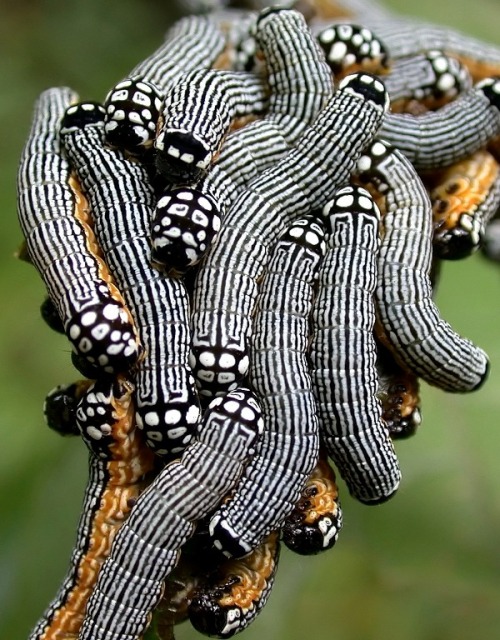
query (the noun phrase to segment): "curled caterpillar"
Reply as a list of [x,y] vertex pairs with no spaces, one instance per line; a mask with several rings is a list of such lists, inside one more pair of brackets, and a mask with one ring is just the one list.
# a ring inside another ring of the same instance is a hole
[[313,555],[332,548],[336,542],[343,523],[343,516],[338,494],[338,489],[334,472],[325,455],[320,455],[318,462],[307,481],[300,498],[291,514],[286,519],[282,528],[282,536],[284,544],[291,550],[301,555]]
[[247,628],[254,620],[266,604],[272,589],[278,565],[279,553],[279,532],[270,533],[256,549],[243,558],[224,561],[221,565],[196,592],[188,608],[189,618],[195,629],[210,637],[229,638]]

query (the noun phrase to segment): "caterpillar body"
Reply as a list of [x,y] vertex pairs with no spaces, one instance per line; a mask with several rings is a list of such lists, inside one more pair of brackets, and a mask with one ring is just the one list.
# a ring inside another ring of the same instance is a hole
[[189,301],[183,282],[157,272],[149,262],[149,225],[154,205],[154,196],[144,168],[138,163],[126,159],[117,151],[103,147],[103,108],[93,103],[83,103],[68,109],[62,123],[61,134],[64,147],[78,174],[90,203],[95,221],[95,229],[111,270],[134,317],[146,353],[135,374],[136,418],[139,426],[144,430],[147,443],[160,455],[175,455],[185,447],[192,437],[200,412],[193,379],[187,363],[190,333],[189,322]]
[[338,489],[334,472],[325,455],[321,453],[318,461],[307,481],[301,496],[294,509],[286,519],[282,528],[282,536],[284,544],[291,550],[301,555],[313,555],[332,548],[336,542],[343,523],[343,516],[338,494]]
[[491,154],[485,150],[480,150],[467,159],[452,165],[431,178],[434,185],[430,192],[434,224],[433,247],[436,258],[452,260],[467,257],[481,246],[487,224],[497,211],[500,204],[500,171],[499,164]]
[[319,449],[319,433],[315,402],[311,387],[307,357],[309,338],[309,319],[319,264],[325,252],[323,227],[312,216],[295,221],[279,239],[274,247],[261,284],[257,300],[250,350],[249,382],[256,393],[261,407],[265,428],[255,453],[233,495],[217,510],[210,523],[209,529],[215,545],[227,555],[239,557],[248,553],[258,545],[265,536],[281,525],[296,503],[308,477],[316,463]]
[[468,340],[458,335],[440,316],[432,297],[432,286],[429,278],[432,256],[432,218],[430,201],[422,182],[409,160],[399,151],[384,141],[378,139],[368,147],[358,163],[358,173],[363,182],[375,184],[385,197],[384,235],[378,260],[379,280],[375,294],[380,323],[399,361],[412,372],[430,384],[451,392],[463,392],[475,390],[485,381],[489,367],[487,355]]
[[227,560],[209,577],[208,582],[198,589],[188,608],[189,618],[195,629],[210,637],[229,638],[247,628],[254,620],[266,604],[272,589],[278,565],[280,545],[279,540],[279,533],[275,531],[268,535],[256,549],[242,559]]
[[[85,606],[96,581],[98,572],[108,553],[115,533],[126,519],[133,503],[143,488],[145,476],[153,469],[153,453],[141,442],[134,425],[134,413],[131,398],[133,386],[121,376],[115,380],[107,377],[86,391],[83,397],[87,394],[97,394],[101,399],[105,414],[99,416],[101,421],[107,420],[108,433],[102,455],[97,455],[91,448],[89,458],[89,475],[70,568],[56,596],[30,634],[29,640],[73,640],[77,638],[84,616]],[[77,382],[73,389],[75,403],[83,390]],[[71,395],[72,391],[67,388],[66,393]]]
[[385,423],[393,440],[403,439],[414,435],[420,426],[422,421],[420,396],[419,391],[419,381],[417,376],[399,365],[390,350],[384,346],[381,342],[377,342],[377,367],[379,378],[379,387],[378,396],[382,406],[382,416]]
[[327,222],[327,251],[320,269],[318,291],[312,314],[313,335],[310,354],[313,389],[317,402],[320,430],[327,453],[331,457],[353,496],[366,504],[377,504],[391,497],[398,488],[401,476],[397,459],[388,432],[381,415],[381,406],[377,398],[376,349],[373,334],[375,315],[373,296],[377,282],[377,252],[380,244],[379,231],[380,212],[365,189],[349,186],[338,190],[332,200],[324,207],[323,214]]
[[136,364],[143,353],[132,318],[103,260],[92,229],[87,203],[66,159],[62,156],[58,136],[59,124],[66,108],[77,99],[76,94],[68,88],[52,88],[42,93],[35,106],[34,122],[22,155],[18,176],[18,212],[30,259],[41,275],[75,353],[97,372],[113,373],[127,370]]
[[486,146],[489,141],[500,134],[500,81],[490,78],[482,81],[437,111],[431,111],[418,116],[407,114],[388,114],[380,129],[380,137],[386,140],[399,150],[410,160],[417,171],[438,169],[463,159]]

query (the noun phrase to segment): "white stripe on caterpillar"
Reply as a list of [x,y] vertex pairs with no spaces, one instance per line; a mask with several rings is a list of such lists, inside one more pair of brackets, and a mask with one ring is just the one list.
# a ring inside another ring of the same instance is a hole
[[[259,173],[279,160],[296,141],[305,128],[311,125],[319,111],[333,91],[331,77],[322,55],[301,15],[295,11],[272,9],[262,12],[256,23],[256,37],[266,63],[270,93],[269,106],[264,117],[230,134],[224,144],[217,162],[195,186],[179,188],[181,192],[192,192],[193,202],[205,197],[212,201],[212,213],[209,219],[217,222],[247,183]],[[207,226],[203,214],[203,229],[193,219],[193,210],[185,212],[186,206],[182,207],[182,220],[164,211],[163,202],[165,197],[170,212],[173,202],[177,202],[177,188],[167,188],[157,206],[152,224],[152,248],[154,261],[181,272],[199,261],[215,236]],[[192,232],[183,242],[183,228],[192,226],[203,235],[201,242]],[[213,194],[217,194],[217,202],[213,202]]]
[[68,109],[63,120],[61,132],[64,147],[79,176],[92,208],[96,233],[111,270],[134,317],[145,349],[145,356],[138,367],[135,377],[136,418],[140,427],[144,429],[147,442],[159,455],[174,455],[181,451],[191,439],[200,414],[193,379],[187,363],[190,338],[188,297],[183,283],[160,273],[150,265],[149,226],[154,204],[154,196],[144,168],[138,163],[125,159],[120,152],[103,147],[103,108],[93,103],[84,103]]
[[401,476],[397,459],[386,427],[381,416],[381,405],[377,398],[376,349],[373,334],[375,315],[373,295],[377,282],[377,254],[380,243],[379,230],[380,213],[368,192],[363,189],[349,186],[339,190],[322,211],[327,223],[327,251],[320,269],[318,291],[312,314],[313,336],[311,344],[311,376],[318,409],[320,432],[328,454],[335,464],[353,496],[367,504],[377,504],[390,498],[398,488]]
[[247,389],[241,388],[213,401],[205,413],[199,427],[196,440],[188,446],[181,458],[167,465],[138,499],[128,519],[115,537],[110,554],[100,571],[98,581],[87,607],[86,615],[79,640],[133,640],[140,636],[148,625],[151,613],[161,596],[163,581],[176,565],[181,547],[194,532],[196,522],[210,513],[237,481],[248,459],[253,453],[257,438],[262,430],[260,410],[253,394]]
[[266,107],[267,99],[267,88],[263,79],[251,73],[204,69],[197,69],[185,75],[166,92],[164,101],[161,122],[154,144],[156,169],[166,181],[173,182],[192,182],[208,169],[219,151],[232,121],[239,117],[262,113]]
[[36,104],[33,125],[22,154],[18,177],[18,212],[30,259],[40,273],[63,324],[65,332],[72,344],[74,353],[97,371],[112,373],[126,370],[136,364],[142,352],[132,318],[103,261],[92,228],[87,204],[76,181],[71,176],[71,168],[61,153],[58,135],[60,121],[66,108],[77,99],[76,94],[67,88],[53,88],[42,93]]
[[430,200],[422,183],[413,166],[404,155],[384,141],[378,140],[368,147],[358,163],[359,175],[363,183],[372,182],[385,197],[384,235],[378,260],[379,274],[376,297],[379,320],[399,360],[412,371],[428,383],[450,392],[465,392],[474,390],[484,382],[489,368],[487,355],[468,340],[459,336],[440,316],[432,297],[432,289],[429,277],[432,255],[432,217]]
[[215,513],[210,522],[209,529],[215,546],[223,551],[225,555],[240,557],[250,552],[273,530],[280,527],[287,515],[292,511],[317,460],[319,449],[319,431],[315,400],[312,392],[307,355],[309,343],[309,321],[319,264],[325,252],[323,225],[310,216],[296,221],[282,234],[273,248],[257,297],[250,351],[249,381],[257,396],[262,412],[265,428],[252,459],[233,494]]

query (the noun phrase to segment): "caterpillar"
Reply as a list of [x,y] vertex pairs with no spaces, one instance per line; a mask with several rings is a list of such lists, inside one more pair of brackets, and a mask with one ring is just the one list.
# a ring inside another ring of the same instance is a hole
[[250,345],[249,383],[257,396],[262,412],[265,428],[254,455],[232,496],[221,505],[210,521],[209,530],[215,544],[225,555],[240,557],[250,552],[272,531],[281,526],[286,516],[292,511],[317,460],[319,448],[319,432],[315,401],[312,391],[307,356],[309,341],[309,321],[319,264],[325,252],[324,228],[311,216],[296,221],[282,234],[272,249],[269,262],[259,289]]
[[432,176],[433,185],[430,192],[434,223],[433,246],[434,254],[437,258],[452,260],[465,258],[478,249],[482,243],[486,226],[497,210],[500,204],[500,171],[498,163],[492,155],[485,150],[480,150],[468,158]]
[[267,602],[273,586],[278,564],[280,547],[279,540],[279,533],[276,531],[269,534],[254,551],[242,558],[227,560],[209,577],[207,583],[199,587],[188,607],[189,618],[195,629],[209,637],[229,638],[247,628],[262,610]]
[[251,318],[257,293],[257,282],[264,272],[269,247],[292,220],[324,205],[338,185],[346,182],[362,150],[377,131],[387,107],[387,94],[378,80],[366,73],[345,77],[337,91],[317,117],[312,127],[308,128],[294,148],[285,155],[282,160],[253,180],[235,201],[227,213],[221,230],[198,271],[194,286],[192,323],[193,333],[190,361],[202,396],[206,397],[230,387],[246,374],[248,367],[247,341],[251,331]]
[[215,159],[221,147],[224,138],[232,121],[240,117],[262,113],[266,107],[267,93],[265,84],[261,78],[249,73],[207,69],[196,69],[185,75],[166,92],[157,135],[154,142],[155,154],[155,165],[158,172],[166,180],[173,183],[194,181],[201,176]]
[[[133,386],[122,376],[115,379],[107,377],[97,382],[80,398],[79,403],[84,403],[87,393],[99,398],[99,405],[103,411],[94,413],[93,421],[101,423],[107,420],[108,436],[99,456],[91,448],[89,458],[89,474],[77,533],[77,537],[68,572],[56,596],[30,634],[29,640],[67,640],[77,638],[83,620],[85,606],[97,578],[98,573],[109,551],[113,537],[127,517],[133,503],[143,488],[145,477],[153,468],[153,454],[142,443],[134,426],[134,413],[131,398]],[[77,382],[74,387],[65,389],[67,396],[75,403],[83,390]],[[60,418],[65,422],[64,410]],[[72,419],[76,414],[71,410]]]
[[297,141],[307,127],[312,125],[318,113],[333,93],[333,85],[328,66],[303,17],[296,11],[273,7],[263,11],[258,15],[255,25],[256,44],[264,59],[269,89],[268,107],[264,117],[229,135],[222,149],[215,169],[226,171],[236,186],[241,189],[260,173],[279,160]]
[[103,260],[93,232],[87,203],[66,159],[61,153],[58,135],[59,124],[66,108],[78,98],[72,90],[62,87],[49,89],[41,94],[35,105],[33,125],[22,153],[18,176],[18,216],[26,241],[29,258],[40,274],[61,320],[64,330],[72,345],[73,352],[97,372],[114,373],[128,370],[136,364],[142,355],[142,349],[133,320]]
[[384,77],[384,84],[391,98],[391,113],[410,113],[418,115],[426,111],[439,109],[465,91],[470,90],[472,86],[472,79],[466,68],[458,60],[434,49],[426,53],[395,60],[389,74]]
[[189,300],[183,283],[160,273],[149,264],[149,225],[154,205],[154,196],[144,167],[123,157],[120,152],[103,147],[103,107],[94,103],[84,103],[68,108],[62,122],[61,137],[64,148],[78,175],[92,208],[96,234],[106,256],[108,263],[135,320],[145,351],[145,356],[138,366],[134,379],[137,424],[144,430],[146,441],[159,455],[169,456],[178,454],[191,439],[200,415],[200,410],[192,376],[187,363],[190,333],[189,322]]
[[380,214],[369,193],[361,188],[348,186],[338,190],[322,211],[327,227],[327,251],[319,272],[318,292],[313,306],[312,319],[313,333],[310,351],[312,387],[317,403],[320,431],[325,448],[354,497],[367,504],[377,504],[390,498],[398,488],[401,477],[398,463],[387,428],[382,419],[380,403],[377,398],[376,349],[373,334],[375,315],[373,295],[377,282],[377,254],[380,242],[379,229]]
[[487,145],[489,141],[500,134],[500,82],[492,77],[482,81],[437,111],[433,111],[417,116],[409,114],[388,114],[380,129],[380,137],[386,140],[403,153],[410,160],[417,171],[438,169],[463,159]]
[[376,74],[386,74],[391,66],[389,55],[384,43],[369,29],[363,26],[349,23],[337,23],[323,29],[315,35],[324,53],[327,62],[336,80],[349,73],[364,71]]
[[195,440],[184,451],[181,458],[167,465],[137,500],[129,517],[115,537],[110,554],[100,570],[98,580],[87,606],[85,619],[79,636],[80,640],[111,640],[119,636],[124,640],[139,637],[149,624],[151,612],[161,597],[163,582],[177,563],[181,547],[194,532],[195,522],[206,516],[235,484],[253,451],[262,426],[260,411],[254,396],[248,389],[241,388],[214,400],[204,414]]
[[338,494],[335,474],[324,453],[320,453],[318,461],[307,481],[300,498],[293,510],[286,519],[282,528],[282,538],[285,545],[291,550],[301,555],[313,555],[332,548],[336,542],[343,523],[343,516]]
[[214,20],[207,16],[187,16],[177,21],[167,33],[163,44],[151,55],[135,67],[126,78],[113,87],[106,97],[104,104],[106,114],[104,131],[107,143],[114,147],[124,150],[133,155],[142,156],[152,149],[162,105],[165,90],[189,71],[203,67],[210,67],[225,47],[225,37]]
[[466,392],[479,388],[487,376],[489,367],[487,355],[468,340],[459,336],[440,316],[432,297],[432,287],[429,277],[432,255],[432,218],[430,201],[424,186],[411,163],[401,152],[382,140],[377,140],[368,146],[358,163],[358,174],[363,184],[372,183],[385,197],[384,235],[378,260],[379,279],[375,293],[379,320],[398,360],[413,373],[427,382],[449,392]]

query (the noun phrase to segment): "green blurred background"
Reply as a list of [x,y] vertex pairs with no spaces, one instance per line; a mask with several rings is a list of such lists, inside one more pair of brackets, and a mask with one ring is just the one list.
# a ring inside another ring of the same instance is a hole
[[[499,432],[500,390],[500,269],[476,255],[463,263],[445,265],[437,301],[443,314],[455,328],[483,346],[491,356],[492,372],[486,387],[471,396],[452,396],[428,387],[422,388],[424,423],[415,439],[397,444],[404,475],[400,491],[389,504],[373,508],[360,506],[343,493],[345,526],[335,550],[310,560],[284,551],[274,592],[264,612],[243,637],[249,639],[326,640],[482,640],[500,637],[500,559],[498,550],[500,529]],[[0,196],[3,213],[0,258],[1,313],[0,354],[0,525],[0,640],[23,640],[56,590],[66,570],[86,477],[86,454],[82,442],[60,438],[45,427],[42,415],[43,398],[54,385],[76,379],[65,340],[45,327],[37,312],[45,290],[33,268],[13,258],[21,239],[16,217],[15,180],[18,158],[29,128],[33,103],[41,89],[61,84],[73,86],[84,98],[101,100],[109,87],[158,46],[175,13],[168,3],[157,0],[3,1],[0,24],[1,93],[0,102],[1,145]],[[412,3],[401,0],[388,0],[386,5],[462,29],[499,45],[500,5],[497,0],[422,0]],[[178,639],[201,638],[187,623],[178,628]]]

